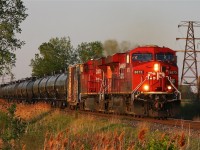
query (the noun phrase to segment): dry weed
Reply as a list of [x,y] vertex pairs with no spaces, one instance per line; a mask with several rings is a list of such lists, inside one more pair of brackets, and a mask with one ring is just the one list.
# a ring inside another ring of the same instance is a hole
[[0,110],[3,112],[7,112],[7,110],[11,105],[11,103],[8,103],[6,100],[0,99]]
[[185,134],[183,131],[179,137],[179,142],[178,140],[179,147],[184,147],[186,143],[186,139]]
[[51,107],[48,104],[40,102],[41,103],[31,104],[32,105],[28,104],[22,104],[24,103],[17,104],[16,113],[15,111],[15,116],[16,116],[24,120],[30,120],[37,117],[38,116],[43,113],[50,111]]
[[4,140],[0,139],[0,149],[2,149],[3,145],[3,141]]
[[146,133],[148,132],[149,128],[149,124],[145,123],[146,122],[142,122],[138,124],[138,138],[139,142],[144,142],[145,140]]

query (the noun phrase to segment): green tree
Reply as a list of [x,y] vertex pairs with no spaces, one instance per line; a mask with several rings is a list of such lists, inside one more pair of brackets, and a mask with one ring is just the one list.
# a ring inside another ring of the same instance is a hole
[[68,66],[77,62],[78,61],[77,57],[77,53],[71,44],[71,41],[69,37],[63,37],[61,38],[53,38],[49,40],[50,41],[46,43],[42,43],[39,47],[40,54],[35,54],[35,59],[32,59],[31,62],[30,66],[32,67],[32,75],[35,76],[39,76],[48,75],[52,73],[53,72],[58,72],[61,70],[65,70],[63,69],[68,68]]
[[0,123],[1,127],[0,133],[0,137],[3,141],[3,149],[14,149],[12,144],[12,140],[17,141],[19,141],[23,134],[24,134],[26,127],[27,124],[20,119],[21,118],[16,118],[15,115],[16,108],[16,104],[12,104],[7,110],[8,110],[8,112],[7,114],[1,113]]
[[93,42],[88,42],[90,43],[85,42],[78,45],[77,50],[77,51],[79,54],[80,62],[85,62],[91,59],[95,59],[99,58],[103,56],[103,46],[101,42],[97,41]]
[[25,20],[28,15],[25,13],[26,9],[24,5],[23,4],[22,0],[0,0],[0,75],[4,73],[10,73],[11,68],[15,65],[15,62],[16,58],[14,52],[17,48],[21,48],[21,47],[24,43],[23,41],[19,40],[15,35],[21,33],[20,23]]

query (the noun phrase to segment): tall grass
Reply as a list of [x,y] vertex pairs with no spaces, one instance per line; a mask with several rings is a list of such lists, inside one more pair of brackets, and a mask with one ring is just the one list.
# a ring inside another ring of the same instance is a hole
[[[25,133],[21,138],[22,139],[15,144],[15,149],[32,150],[38,150],[42,149],[47,150],[92,150],[123,150],[144,149],[142,150],[150,149],[154,150],[167,149],[199,149],[200,143],[200,136],[191,137],[190,130],[174,129],[170,128],[169,130],[160,130],[163,128],[154,129],[153,125],[145,122],[137,122],[127,121],[121,120],[117,117],[110,116],[110,118],[97,117],[95,116],[81,114],[77,112],[64,112],[59,110],[49,111],[49,109],[45,109],[42,111],[43,105],[42,107],[38,106],[39,108],[30,107],[30,110],[22,109],[21,116],[25,115],[27,111],[34,113],[33,110],[41,112],[36,115],[35,113],[34,117],[30,116],[26,119],[27,125]],[[0,118],[4,118],[3,117],[5,113],[0,113]],[[0,148],[2,144],[0,137]],[[25,106],[21,106],[17,108],[22,108]],[[0,126],[4,126],[1,124],[0,122]],[[20,113],[15,113],[19,115]]]
[[23,136],[22,141],[24,141],[20,144],[24,144],[26,145],[26,149],[31,150],[39,149],[43,149],[43,146],[45,138],[47,134],[48,133],[55,134],[64,129],[73,119],[71,116],[67,116],[64,114],[63,114],[56,110],[56,111],[49,113],[48,115],[41,119],[36,122],[35,122],[28,124],[25,135]]
[[82,116],[77,119],[73,120],[65,129],[57,133],[52,133],[54,134],[48,132],[45,137],[44,144],[44,149],[47,150],[56,149],[54,150],[67,149],[73,149],[77,150],[81,149],[81,150],[85,149],[98,150],[122,150],[126,149],[130,150],[137,149],[151,149],[155,150],[166,149],[186,149],[187,145],[188,145],[187,140],[187,135],[184,131],[180,131],[169,133],[165,133],[157,131],[150,131],[150,125],[146,123],[138,123],[137,127],[134,128],[125,124],[117,119],[116,120],[107,120],[98,118],[94,118],[94,116]]
[[33,120],[42,114],[43,114],[50,111],[51,109],[50,105],[46,104],[47,103],[43,103],[39,102],[41,103],[31,104],[27,104],[21,103],[17,105],[17,110],[16,108],[15,116],[20,118],[26,121],[30,121]]
[[109,118],[111,119],[103,118],[98,118],[94,116],[78,114],[78,118],[76,113],[63,113],[58,110],[49,114],[36,122],[32,123],[27,126],[26,132],[22,138],[20,143],[16,148],[22,149],[33,150],[37,149],[38,150],[42,149],[47,150],[113,150],[123,150],[144,149],[142,150],[150,149],[154,150],[167,149],[198,149],[199,140],[198,137],[196,139],[192,139],[189,134],[187,130],[175,130],[170,129],[169,132],[165,132],[157,130],[152,130],[152,125],[145,122],[139,122],[136,126],[132,126],[123,121],[122,121],[117,118]]

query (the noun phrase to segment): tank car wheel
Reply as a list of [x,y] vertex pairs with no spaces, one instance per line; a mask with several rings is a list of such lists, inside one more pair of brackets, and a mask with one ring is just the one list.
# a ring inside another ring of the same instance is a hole
[[74,110],[74,106],[70,105],[70,109],[73,110]]
[[66,103],[62,101],[58,101],[58,106],[60,109],[64,109],[66,107]]
[[53,100],[51,103],[52,108],[53,107],[55,107],[55,102]]
[[61,107],[63,110],[66,106],[67,108],[67,106],[66,102],[61,102]]

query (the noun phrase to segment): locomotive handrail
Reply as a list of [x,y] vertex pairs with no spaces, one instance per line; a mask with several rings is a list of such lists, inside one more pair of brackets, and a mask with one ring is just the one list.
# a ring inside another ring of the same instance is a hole
[[135,93],[142,85],[147,79],[147,78],[146,76],[145,80],[141,81],[139,85],[131,92],[132,98],[133,102],[134,100],[134,95]]
[[[97,78],[101,81],[101,86],[98,93],[99,95],[99,101],[98,99],[99,103],[102,98],[103,96],[104,98],[105,90],[107,89],[106,85],[104,81],[104,79]],[[109,86],[109,85],[108,84],[108,86]],[[101,98],[100,99],[100,97],[101,97]]]
[[177,93],[178,91],[179,95],[179,96],[181,100],[181,93],[175,86],[170,79],[170,77],[168,76],[166,76],[168,80],[173,87],[176,91]]
[[99,78],[97,79],[101,81],[101,86],[99,91],[99,95],[100,94],[104,93],[102,92],[103,90],[102,89],[104,85],[103,80]]

